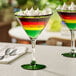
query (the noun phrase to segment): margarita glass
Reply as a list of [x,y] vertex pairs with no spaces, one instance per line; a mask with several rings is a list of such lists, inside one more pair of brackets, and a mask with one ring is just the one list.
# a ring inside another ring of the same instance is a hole
[[74,32],[76,29],[76,11],[71,11],[67,10],[69,11],[58,11],[58,13],[62,19],[65,23],[68,28],[70,29],[71,35],[71,51],[68,53],[63,53],[62,55],[66,57],[76,58],[76,54],[75,43],[75,36]]
[[42,64],[37,64],[36,61],[34,54],[35,56],[35,48],[36,40],[37,38],[45,27],[51,15],[52,14],[47,14],[49,15],[45,15],[33,16],[24,16],[16,15],[16,16],[18,20],[22,26],[24,30],[27,34],[29,37],[31,41],[32,47],[32,60],[30,64],[27,64],[21,65],[22,68],[30,70],[36,70],[43,69],[47,66]]

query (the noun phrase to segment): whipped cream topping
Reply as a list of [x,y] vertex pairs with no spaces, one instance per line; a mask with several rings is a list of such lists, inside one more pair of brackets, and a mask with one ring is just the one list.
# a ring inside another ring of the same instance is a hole
[[64,3],[61,9],[62,10],[68,10],[68,7],[66,3]]
[[60,10],[61,9],[61,5],[60,5],[55,9]]
[[46,10],[46,15],[47,13],[50,14],[52,13],[52,10],[49,8],[44,9]]
[[19,15],[20,13],[20,15],[24,15],[23,11],[21,9],[17,14]]
[[70,2],[72,3],[68,6],[65,2],[61,7],[60,5],[55,9],[60,10],[76,10],[76,4],[75,6],[74,2]]
[[40,11],[38,7],[34,12],[34,15],[39,15],[40,13]]
[[[28,8],[26,8],[26,10],[22,12],[23,13],[23,15],[25,14],[26,16],[28,12]],[[18,13],[20,13],[18,12]],[[22,15],[20,14],[20,15]],[[19,15],[19,14],[18,14]]]
[[76,10],[76,6],[73,1],[70,6],[67,8],[70,10]]
[[34,11],[33,6],[30,10],[26,9],[24,11],[20,10],[20,11],[15,13],[16,15],[27,16],[36,16],[45,15],[52,14],[52,10],[50,8],[46,8],[43,10],[39,10],[39,8],[38,8],[35,10]]

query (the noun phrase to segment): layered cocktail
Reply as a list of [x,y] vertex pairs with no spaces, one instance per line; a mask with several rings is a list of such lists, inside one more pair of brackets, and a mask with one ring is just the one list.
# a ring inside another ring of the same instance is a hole
[[[45,27],[52,13],[51,10],[48,12],[46,10],[40,11],[39,9],[35,10],[32,8],[29,10],[26,9],[25,11],[21,11],[16,13],[16,16],[18,20],[22,26],[24,30],[27,34],[29,37],[31,41],[32,47],[32,60],[30,64],[25,64],[21,66],[22,68],[30,70],[35,70],[44,69],[46,66],[42,64],[37,64],[36,61],[34,54],[35,54],[35,48],[36,40],[37,38]],[[48,13],[45,13],[46,12]]]
[[48,15],[44,16],[33,16],[35,17],[31,16],[30,17],[28,16],[17,16],[19,19],[21,23],[23,28],[30,38],[37,38],[42,31],[46,25],[50,16],[51,15]]
[[65,4],[61,7],[57,9],[58,13],[62,19],[65,23],[67,27],[68,27],[71,32],[71,51],[68,53],[63,53],[62,55],[67,57],[76,58],[76,54],[75,43],[74,31],[76,30],[76,5],[72,2],[70,6],[69,6],[64,3]]

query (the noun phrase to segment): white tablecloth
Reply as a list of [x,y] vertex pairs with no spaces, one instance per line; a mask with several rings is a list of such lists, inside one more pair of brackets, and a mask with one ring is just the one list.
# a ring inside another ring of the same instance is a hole
[[[28,53],[23,56],[19,58],[15,61],[10,64],[0,64],[0,76],[76,76],[76,58],[68,58],[64,57],[61,55],[63,52],[67,52],[70,51],[70,47],[65,47],[51,46],[45,46],[37,45],[36,48],[36,54],[35,54],[37,61],[37,63],[43,64],[47,65],[47,68],[43,70],[38,70],[34,71],[30,70],[25,70],[20,67],[23,63],[24,64],[30,63],[31,59],[31,53]],[[30,45],[18,44],[11,44],[11,46],[13,45],[18,46],[16,45],[24,46],[29,48],[29,50],[31,50],[31,46]],[[0,46],[3,46],[7,43],[0,43]],[[7,45],[9,45],[8,43]]]

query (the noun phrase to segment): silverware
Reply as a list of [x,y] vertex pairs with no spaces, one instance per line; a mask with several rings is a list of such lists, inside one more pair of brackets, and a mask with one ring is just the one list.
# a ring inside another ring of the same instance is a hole
[[16,54],[17,49],[14,49],[13,51],[8,54],[11,56],[17,55]]
[[[6,55],[7,56],[13,56],[17,55],[16,52],[18,49],[7,48],[5,51],[5,54],[2,56],[0,56],[0,60],[4,59]],[[26,48],[26,53],[30,53],[28,51],[28,48]]]
[[2,60],[7,54],[8,56],[11,50],[11,48],[8,48],[5,50],[5,54],[2,56],[0,56],[0,60]]
[[16,55],[16,53],[17,49],[15,49],[11,51],[11,48],[8,48],[5,50],[5,54],[2,56],[0,56],[0,60],[4,59],[5,56],[10,55],[8,56],[12,56]]

